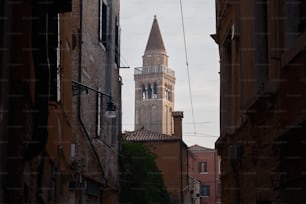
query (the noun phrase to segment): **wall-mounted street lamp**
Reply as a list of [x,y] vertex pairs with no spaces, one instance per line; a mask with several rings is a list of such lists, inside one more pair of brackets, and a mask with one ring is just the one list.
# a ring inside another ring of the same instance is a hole
[[79,95],[83,92],[85,92],[87,95],[89,91],[93,91],[100,95],[108,97],[109,101],[108,101],[106,110],[104,115],[105,115],[106,118],[116,118],[116,107],[112,101],[112,99],[111,95],[109,95],[98,90],[90,87],[79,82],[72,80],[72,95],[75,96]]
[[105,112],[105,117],[108,118],[116,118],[116,108],[114,104],[110,101],[107,103],[107,108]]

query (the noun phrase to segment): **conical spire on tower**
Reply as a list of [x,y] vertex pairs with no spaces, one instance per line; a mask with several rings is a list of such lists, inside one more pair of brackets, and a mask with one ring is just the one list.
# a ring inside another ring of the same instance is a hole
[[158,22],[155,14],[154,18],[150,33],[149,37],[144,54],[166,54],[166,50],[164,44],[161,34]]
[[145,51],[143,58],[143,66],[154,66],[152,65],[161,66],[168,66],[168,58],[164,44],[162,37],[157,19],[155,14],[154,18],[149,37],[147,43]]
[[165,134],[169,134],[173,133],[173,127],[172,113],[174,109],[174,100],[175,72],[168,67],[168,58],[156,16],[155,15],[143,58],[143,66],[135,68],[135,72],[134,76],[135,82],[135,130],[143,127],[148,130],[159,132]]

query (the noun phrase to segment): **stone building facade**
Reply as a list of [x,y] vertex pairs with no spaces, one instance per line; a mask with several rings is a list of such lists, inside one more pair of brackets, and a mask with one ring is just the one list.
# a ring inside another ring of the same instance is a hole
[[175,72],[168,67],[168,57],[161,34],[156,16],[155,15],[143,58],[143,66],[135,68],[134,76],[135,82],[135,129],[145,128],[145,129],[158,132],[165,134],[173,134],[173,128],[172,113],[174,110],[174,96]]
[[[77,182],[78,186],[83,187],[84,191],[79,194],[77,199],[85,201],[88,203],[118,203],[119,185],[119,169],[118,165],[119,147],[119,143],[121,132],[121,79],[119,75],[120,59],[120,23],[119,18],[120,0],[98,0],[94,1],[82,1],[81,8],[77,0],[74,5],[75,10],[72,11],[72,19],[73,21],[69,35],[76,39],[77,44],[75,48],[71,53],[72,63],[73,68],[71,77],[73,82],[72,111],[72,124],[73,128],[71,142],[75,153],[72,163],[78,173],[78,178],[83,182]],[[114,117],[107,115],[107,111],[115,111]],[[78,191],[76,187],[75,192]]]
[[219,46],[220,64],[220,136],[216,143],[216,147],[222,160],[221,165],[222,203],[301,203],[305,202],[305,154],[305,107],[305,71],[305,48],[306,44],[305,25],[305,1],[275,0],[266,1],[258,0],[247,1],[216,0],[216,35],[211,35]]

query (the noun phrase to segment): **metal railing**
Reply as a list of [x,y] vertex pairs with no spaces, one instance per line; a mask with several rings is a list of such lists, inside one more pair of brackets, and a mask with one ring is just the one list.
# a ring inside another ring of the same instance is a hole
[[166,66],[162,65],[151,65],[153,66],[136,67],[134,70],[134,75],[139,75],[149,73],[166,73],[174,77],[175,75],[175,74],[174,70],[171,69]]

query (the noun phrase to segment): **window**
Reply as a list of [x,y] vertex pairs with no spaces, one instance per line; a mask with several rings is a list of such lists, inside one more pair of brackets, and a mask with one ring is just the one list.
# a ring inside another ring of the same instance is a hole
[[156,99],[157,97],[157,84],[155,81],[153,88],[153,98]]
[[103,0],[99,0],[99,42],[102,43],[106,48],[107,34],[107,7]]
[[306,9],[306,4],[305,0],[294,0],[296,1],[289,0],[285,0],[286,5],[285,8],[285,16],[286,14],[285,27],[286,31],[285,32],[285,43],[287,48],[290,48],[294,42],[297,37],[306,30],[306,20],[305,15],[306,17],[306,12],[305,7]]
[[210,193],[210,190],[209,185],[201,185],[200,188],[200,197],[208,197]]
[[207,168],[207,162],[200,162],[199,165],[199,172],[202,173],[208,173]]
[[268,20],[267,16],[268,14],[267,1],[263,0],[256,0],[255,15],[256,15],[255,22],[255,50],[256,48],[255,55],[255,61],[254,78],[255,76],[254,92],[256,93],[263,85],[268,79]]
[[165,97],[168,101],[169,100],[170,94],[169,95],[170,91],[168,87],[166,87],[165,90]]
[[93,196],[98,197],[99,197],[100,193],[100,185],[97,183],[93,181],[89,180],[87,180],[86,193]]
[[300,7],[300,16],[299,31],[301,32],[305,32],[306,30],[306,4],[305,0],[301,2],[302,5]]
[[172,87],[169,85],[165,84],[165,99],[169,101],[172,101],[172,97],[171,93]]
[[145,85],[142,85],[142,99],[146,99],[146,90]]
[[152,97],[152,91],[151,84],[148,84],[148,99],[151,99]]
[[116,63],[119,68],[120,66],[120,33],[119,24],[118,17],[116,17],[115,35],[115,63]]

